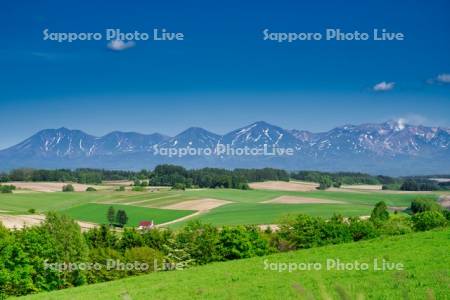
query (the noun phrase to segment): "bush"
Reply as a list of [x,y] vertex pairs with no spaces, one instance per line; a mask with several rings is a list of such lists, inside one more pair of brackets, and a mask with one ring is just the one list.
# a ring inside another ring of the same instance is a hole
[[92,187],[88,187],[86,190],[86,192],[93,192],[98,191],[96,189]]
[[0,193],[12,193],[16,188],[16,186],[12,185],[0,185]]
[[182,183],[177,183],[173,185],[172,188],[174,190],[185,190],[186,188],[186,184]]
[[415,214],[412,218],[414,229],[417,231],[424,231],[439,227],[446,226],[447,222],[446,218],[443,216],[441,212],[435,211],[426,211],[419,213]]
[[119,269],[121,268],[110,267],[112,266],[107,264],[112,260],[116,262],[125,262],[124,258],[120,252],[114,249],[108,248],[92,248],[89,252],[89,262],[102,266],[98,269],[92,268],[88,270],[87,279],[88,283],[96,283],[119,279],[127,276],[126,271]]
[[339,215],[334,215],[329,221],[324,223],[322,229],[322,238],[325,244],[336,244],[350,242],[353,240],[348,224],[345,222],[343,217]]
[[318,217],[314,217],[306,215],[301,214],[292,219],[287,221],[286,223],[281,225],[278,234],[281,240],[288,241],[295,249],[308,248],[322,245],[324,242],[322,238],[322,230],[324,223],[323,219]]
[[269,253],[269,246],[267,241],[262,238],[260,234],[256,232],[254,228],[241,226],[234,226],[232,227],[226,226],[220,231],[219,244],[219,252],[222,259],[227,260],[246,258]]
[[132,189],[132,191],[137,192],[141,192],[145,191],[145,187],[141,186],[133,186]]
[[381,201],[377,203],[372,211],[370,218],[371,221],[376,222],[383,222],[389,219],[389,213],[387,209],[387,207],[384,201]]
[[369,221],[365,220],[361,220],[360,218],[356,217],[349,219],[350,224],[349,228],[352,235],[353,240],[356,241],[369,239],[374,238],[378,236],[378,233],[373,223]]
[[317,189],[321,190],[325,190],[329,188],[333,185],[333,181],[330,177],[326,176],[322,176],[319,180],[319,187]]
[[72,184],[67,184],[68,185],[64,185],[62,188],[62,192],[74,192],[75,190]]
[[160,251],[153,249],[143,246],[145,247],[136,247],[126,250],[124,254],[125,261],[132,264],[136,262],[140,263],[141,268],[143,264],[149,265],[147,270],[143,269],[135,268],[127,271],[128,275],[136,275],[150,272],[158,270],[155,268],[161,269],[164,262],[164,255]]
[[31,214],[35,214],[36,212],[37,211],[33,208],[31,208],[27,211]]
[[125,187],[123,186],[121,186],[117,188],[116,191],[125,191]]
[[219,253],[219,232],[216,226],[208,224],[204,224],[199,221],[191,221],[179,232],[176,238],[177,244],[186,249],[192,259],[194,259],[197,264],[205,264],[214,261],[218,261],[222,259]]
[[435,200],[427,198],[417,198],[411,202],[411,210],[414,214],[423,212],[428,211],[440,211],[441,207]]
[[411,220],[409,217],[397,216],[393,216],[395,217],[390,217],[387,221],[383,222],[380,228],[379,229],[382,234],[387,235],[401,235],[409,233],[413,232],[412,231],[412,227]]

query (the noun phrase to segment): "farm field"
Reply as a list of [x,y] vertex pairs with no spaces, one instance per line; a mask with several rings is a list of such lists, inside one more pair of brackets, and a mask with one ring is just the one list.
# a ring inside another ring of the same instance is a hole
[[[176,220],[187,215],[196,213],[191,219],[197,219],[217,225],[252,224],[276,224],[284,215],[302,213],[311,215],[327,217],[337,213],[347,216],[369,215],[374,205],[380,201],[385,201],[388,206],[395,207],[407,207],[414,198],[421,197],[438,198],[438,194],[388,193],[384,191],[322,191],[318,190],[302,191],[268,190],[200,189],[185,190],[151,189],[143,192],[100,190],[96,192],[74,192],[70,193],[56,192],[34,192],[6,194],[0,194],[0,214],[28,214],[29,209],[35,209],[37,214],[52,210],[65,212],[74,218],[82,221],[106,223],[106,209],[102,208],[111,205],[123,208],[130,217],[131,226],[142,220],[152,219],[158,224]],[[169,224],[172,227],[182,226],[187,220]]]
[[[450,259],[447,252],[450,247],[450,229],[439,231],[432,231],[385,238],[380,238],[368,241],[322,247],[255,258],[211,264],[182,271],[162,272],[115,281],[53,292],[31,295],[23,299],[148,299],[157,295],[158,299],[254,299],[258,297],[262,299],[440,299],[446,299],[450,280],[448,270]],[[356,261],[369,264],[368,270],[327,270],[326,263],[327,259],[332,259],[347,263]],[[319,263],[323,267],[319,270],[298,270],[290,272],[270,269],[276,264],[305,263]],[[390,263],[402,263],[403,270],[374,271],[374,259],[380,261],[384,259]]]
[[129,219],[127,225],[130,226],[137,226],[141,220],[152,220],[157,224],[168,222],[175,219],[181,218],[194,213],[194,211],[186,210],[170,210],[123,205],[109,205],[93,203],[88,203],[61,211],[74,219],[102,224],[107,224],[108,222],[106,215],[107,210],[110,206],[114,207],[115,211],[121,209],[125,210]]

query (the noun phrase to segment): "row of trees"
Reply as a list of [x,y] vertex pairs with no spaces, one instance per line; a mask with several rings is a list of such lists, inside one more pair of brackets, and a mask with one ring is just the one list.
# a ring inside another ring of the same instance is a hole
[[19,169],[14,170],[7,174],[0,174],[0,182],[17,181],[46,181],[75,182],[87,184],[99,184],[105,180],[134,180],[137,186],[149,185],[156,186],[175,186],[188,188],[194,186],[205,188],[213,188],[220,187],[225,188],[248,189],[248,182],[252,182],[270,180],[289,180],[289,173],[283,170],[269,168],[261,169],[238,169],[232,170],[213,168],[207,168],[192,170],[188,170],[180,166],[170,165],[159,165],[152,171],[146,170],[142,170],[138,172],[126,171],[113,171],[107,170],[85,169],[67,170],[69,169],[49,170]]
[[218,187],[244,189],[248,188],[247,183],[271,180],[287,181],[291,179],[314,182],[319,182],[321,190],[332,186],[339,187],[343,184],[380,184],[385,189],[395,189],[415,191],[425,191],[450,189],[450,182],[438,182],[430,180],[429,177],[416,177],[398,178],[380,175],[376,176],[362,173],[346,172],[338,172],[334,173],[314,171],[302,171],[289,173],[284,170],[270,168],[258,169],[236,169],[232,170],[213,168],[208,168],[188,170],[180,166],[170,165],[158,165],[153,171],[147,170],[142,170],[138,172],[90,169],[79,169],[73,170],[65,169],[51,170],[19,169],[6,173],[0,174],[0,182],[17,181],[44,181],[75,182],[87,184],[98,184],[105,180],[134,180],[143,184],[158,186],[175,186],[187,188],[194,186],[205,188],[214,188]]
[[155,168],[150,177],[149,184],[155,186],[173,186],[179,188],[189,188],[194,186],[202,188],[225,188],[248,189],[248,182],[271,180],[289,180],[289,174],[285,171],[277,169],[268,168],[260,169],[240,169],[230,170],[214,168],[208,168],[189,170],[179,166],[169,165],[160,165]]
[[[326,189],[333,186],[335,187],[339,187],[343,184],[350,185],[355,184],[359,184],[382,185],[385,190],[423,191],[444,190],[450,189],[450,182],[438,182],[430,180],[430,176],[418,177],[392,177],[380,175],[375,176],[363,173],[343,172],[329,173],[331,172],[307,171],[300,171],[289,174],[291,178],[304,181],[315,182],[320,184],[320,189]],[[440,175],[440,178],[444,178],[447,175]]]
[[88,169],[74,169],[76,170],[64,169],[49,170],[41,169],[16,169],[6,173],[0,173],[0,182],[17,181],[42,181],[65,182],[76,182],[86,184],[98,184],[105,180],[130,180],[141,175],[141,172],[122,171],[110,170]]

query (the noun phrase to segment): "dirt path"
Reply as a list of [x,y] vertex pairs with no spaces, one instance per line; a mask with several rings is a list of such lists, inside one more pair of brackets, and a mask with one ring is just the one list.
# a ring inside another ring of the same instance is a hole
[[198,211],[194,213],[187,216],[182,217],[168,222],[155,225],[156,228],[161,227],[169,225],[180,222],[187,220],[204,213],[208,211]]
[[190,200],[181,202],[163,207],[163,209],[182,210],[196,210],[197,212],[168,222],[156,225],[156,227],[161,227],[173,224],[184,221],[208,212],[213,209],[233,202],[229,201],[209,198],[204,199]]

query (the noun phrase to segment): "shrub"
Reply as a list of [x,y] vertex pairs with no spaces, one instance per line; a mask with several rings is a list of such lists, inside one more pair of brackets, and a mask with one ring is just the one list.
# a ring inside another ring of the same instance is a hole
[[417,198],[411,202],[411,210],[414,214],[423,212],[428,211],[440,211],[441,209],[440,205],[434,200],[433,199],[425,198]]
[[124,258],[120,252],[114,249],[108,248],[92,248],[89,252],[89,262],[101,266],[99,269],[94,268],[88,269],[87,279],[88,283],[97,283],[107,281],[114,280],[122,278],[126,276],[126,271],[118,269],[107,264],[112,260],[116,262],[125,262]]
[[74,192],[75,190],[72,184],[67,184],[68,185],[64,185],[62,188],[62,192]]
[[12,185],[0,185],[0,193],[12,193],[16,188],[16,186]]
[[[164,260],[164,255],[160,251],[153,249],[143,246],[145,247],[136,247],[126,250],[124,254],[125,261],[129,263],[134,264],[135,262],[139,262],[142,268],[133,268],[127,271],[128,275],[134,275],[151,272],[158,270],[154,268],[158,268],[160,269],[163,264]],[[143,269],[141,265],[145,264],[148,266],[148,270]]]
[[389,219],[389,213],[387,209],[387,207],[384,201],[381,201],[377,203],[372,211],[370,218],[371,221],[378,222],[383,222]]
[[426,211],[419,213],[415,214],[412,218],[414,229],[418,231],[424,231],[439,227],[445,226],[447,222],[446,218],[443,216],[441,212],[435,211]]
[[269,247],[267,242],[255,230],[250,227],[238,226],[228,227],[230,226],[226,226],[220,231],[219,244],[219,251],[220,255],[223,260],[228,260],[252,257],[258,255],[262,255],[269,252]]
[[145,191],[145,187],[141,186],[133,186],[132,189],[132,191],[137,192],[141,192]]
[[348,224],[345,222],[343,217],[339,215],[334,215],[328,222],[324,222],[322,228],[322,238],[325,244],[336,244],[350,242],[353,240]]
[[182,183],[175,183],[172,187],[173,190],[185,190],[186,188],[186,184]]
[[35,214],[36,212],[37,211],[33,208],[31,208],[27,211],[31,214]]
[[149,230],[145,230],[142,234],[143,243],[144,245],[154,249],[157,249],[162,251],[164,249],[163,245],[167,244],[169,240],[173,239],[173,232],[169,229],[163,228],[165,229],[153,228]]
[[409,217],[399,216],[390,217],[387,221],[383,222],[380,228],[380,232],[385,235],[401,235],[406,234],[412,232],[412,227],[411,220]]
[[374,238],[378,236],[378,233],[373,223],[369,221],[365,220],[361,220],[360,218],[356,217],[349,219],[350,224],[349,228],[352,235],[354,241],[364,240]]
[[121,186],[117,188],[116,191],[125,191],[125,187],[123,186]]
[[199,221],[191,221],[178,233],[176,238],[177,244],[186,249],[192,259],[194,259],[197,264],[205,264],[214,261],[222,260],[219,251],[219,231],[215,226],[208,224],[204,224]]
[[120,250],[124,250],[129,249],[135,247],[141,247],[144,245],[144,241],[142,235],[134,228],[125,228],[124,230],[118,246]]
[[322,237],[322,230],[324,223],[323,219],[317,217],[313,217],[306,215],[300,214],[293,219],[289,220],[284,224],[281,225],[278,234],[281,240],[289,241],[293,247],[297,249],[304,248],[309,248],[322,245],[324,243]]
[[86,192],[93,192],[98,191],[96,189],[92,187],[88,187],[86,190]]
[[321,190],[325,190],[329,188],[333,185],[333,180],[328,176],[321,176],[323,177],[319,178],[319,185],[318,189]]

